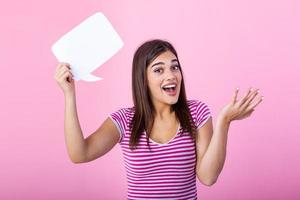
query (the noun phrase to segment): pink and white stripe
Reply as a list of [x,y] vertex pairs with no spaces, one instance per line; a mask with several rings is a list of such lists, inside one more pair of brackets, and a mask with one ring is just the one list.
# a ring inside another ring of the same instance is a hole
[[[167,144],[160,144],[150,139],[149,146],[150,144],[151,149],[148,148],[146,138],[146,133],[143,132],[136,150],[131,151],[129,148],[130,133],[129,124],[134,114],[134,108],[123,108],[109,115],[110,117],[118,128],[121,136],[119,142],[121,146],[123,154],[124,162],[127,173],[128,194],[127,195],[128,199],[197,199],[196,176],[195,170],[196,162],[196,152],[195,145],[188,133],[183,131],[181,127],[179,127],[175,136]],[[190,111],[197,127],[200,128],[208,120],[211,115],[209,108],[205,103],[195,100],[189,100],[188,103]]]

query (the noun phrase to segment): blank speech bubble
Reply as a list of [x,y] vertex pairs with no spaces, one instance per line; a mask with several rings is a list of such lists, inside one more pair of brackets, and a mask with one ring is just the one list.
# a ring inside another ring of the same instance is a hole
[[51,49],[53,53],[59,62],[65,62],[71,64],[71,70],[75,80],[93,81],[97,81],[103,79],[93,75],[90,73],[103,64],[121,49],[123,45],[123,42],[120,37],[106,17],[100,12],[98,12],[93,15],[89,17],[70,31],[61,37],[58,41],[54,43]]

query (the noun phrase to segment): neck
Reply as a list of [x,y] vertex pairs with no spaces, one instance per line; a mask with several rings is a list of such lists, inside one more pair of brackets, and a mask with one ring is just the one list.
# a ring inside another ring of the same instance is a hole
[[157,118],[162,120],[166,119],[170,119],[170,115],[171,116],[175,115],[175,113],[172,109],[171,105],[167,104],[156,104],[155,106],[154,104],[155,110],[155,118]]

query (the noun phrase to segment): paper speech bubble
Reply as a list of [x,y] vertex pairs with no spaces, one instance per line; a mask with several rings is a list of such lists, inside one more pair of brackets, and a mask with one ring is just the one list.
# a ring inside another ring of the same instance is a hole
[[120,37],[106,17],[102,13],[98,12],[93,15],[89,17],[70,31],[61,37],[51,48],[53,53],[59,62],[65,62],[71,64],[71,70],[75,80],[95,81],[103,79],[102,78],[92,75],[91,72],[98,68],[115,54],[118,50],[122,48],[123,43]]

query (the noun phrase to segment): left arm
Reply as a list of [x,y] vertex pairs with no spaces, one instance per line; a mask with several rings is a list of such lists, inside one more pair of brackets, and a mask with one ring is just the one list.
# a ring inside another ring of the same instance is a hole
[[196,173],[199,180],[201,182],[205,185],[209,186],[213,185],[216,181],[223,168],[226,156],[226,152],[227,140],[228,132],[231,121],[235,120],[239,120],[250,116],[254,110],[254,108],[262,101],[262,97],[255,103],[251,103],[258,93],[258,90],[254,90],[250,89],[244,96],[240,101],[237,101],[237,96],[238,90],[236,90],[231,102],[224,107],[221,111],[217,118],[215,130],[213,132],[212,118],[208,119],[208,120],[202,127],[198,129],[196,140],[197,158],[196,169]]
[[196,169],[198,179],[205,185],[209,186],[215,183],[223,167],[225,160],[226,155],[227,137],[228,133],[229,125],[222,117],[218,117],[216,124],[215,132],[213,131],[212,118],[209,119],[198,131],[196,139],[197,156],[197,160]]

